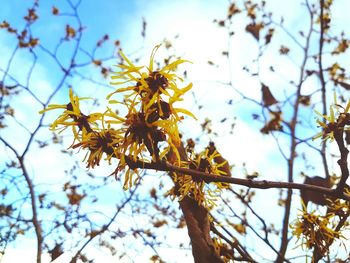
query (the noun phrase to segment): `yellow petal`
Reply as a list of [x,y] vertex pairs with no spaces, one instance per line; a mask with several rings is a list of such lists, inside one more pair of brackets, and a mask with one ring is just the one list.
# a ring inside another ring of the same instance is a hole
[[150,58],[149,68],[148,66],[148,68],[150,72],[153,72],[153,67],[155,54],[161,45],[161,44],[157,45],[153,48]]
[[178,65],[179,65],[186,62],[193,63],[187,60],[178,59],[180,60],[178,60],[177,60],[171,63],[164,67],[161,71],[167,71],[176,69]]
[[335,118],[334,111],[332,106],[330,106],[330,114],[329,118],[328,118],[331,123],[334,123]]
[[350,98],[345,109],[344,113],[348,113],[350,108]]
[[182,113],[187,115],[195,119],[196,121],[197,119],[194,114],[193,114],[189,111],[185,109],[181,108],[174,108],[174,111]]
[[181,90],[181,91],[183,94],[190,90],[193,86],[193,84],[191,83],[189,84],[185,87],[182,89]]
[[115,94],[116,93],[118,93],[118,90],[115,91],[107,95],[106,99],[109,100],[109,98]]
[[119,53],[120,55],[130,66],[135,67],[131,61],[126,57],[124,53],[120,50]]

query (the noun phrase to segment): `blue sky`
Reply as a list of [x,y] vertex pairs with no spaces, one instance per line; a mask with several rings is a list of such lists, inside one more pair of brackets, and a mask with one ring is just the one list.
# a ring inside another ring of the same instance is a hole
[[[206,106],[199,112],[190,94],[183,104],[199,116],[199,122],[185,120],[182,126],[188,137],[195,136],[201,132],[200,123],[207,116],[218,120],[215,124],[220,137],[215,139],[221,153],[237,166],[236,170],[239,174],[242,163],[248,160],[247,167],[249,172],[262,171],[263,179],[285,180],[280,171],[285,171],[285,164],[275,165],[283,161],[273,138],[259,134],[260,124],[251,122],[251,115],[257,108],[244,102],[229,106],[226,102],[231,98],[238,98],[232,88],[218,83],[232,80],[235,88],[240,89],[253,98],[260,100],[260,83],[242,71],[242,65],[250,64],[258,52],[256,44],[244,30],[244,21],[236,21],[237,36],[233,42],[228,42],[227,32],[213,24],[214,19],[225,18],[228,1],[193,0],[189,1],[179,0],[170,1],[160,0],[99,1],[83,0],[79,9],[80,17],[85,28],[82,43],[84,49],[91,50],[97,41],[105,34],[110,34],[111,41],[119,40],[125,53],[133,58],[140,57],[140,64],[147,62],[152,48],[166,39],[172,41],[177,55],[194,62],[185,66],[190,81],[194,83],[194,94],[199,103]],[[35,180],[40,183],[53,182],[58,183],[62,181],[62,166],[71,165],[73,161],[60,153],[57,146],[41,151],[34,149],[34,154],[27,161]],[[33,33],[43,37],[40,42],[52,50],[63,33],[65,23],[76,27],[76,21],[68,17],[52,17],[51,12],[52,5],[58,7],[62,12],[69,9],[65,1],[41,1],[38,14],[42,22],[33,28]],[[276,96],[284,96],[283,90],[277,88],[286,86],[286,79],[297,77],[298,71],[294,63],[301,59],[297,49],[290,60],[276,56],[271,50],[271,55],[262,58],[261,66],[267,68],[271,60],[279,66],[281,78],[266,70],[261,77],[262,82],[271,83],[276,90]],[[45,55],[39,59],[30,84],[37,92],[40,99],[45,100],[61,78],[51,60]],[[284,1],[281,8],[281,1],[267,1],[272,10],[285,17],[287,27],[296,32],[305,24],[305,13],[300,12],[300,1]],[[62,90],[52,100],[56,103],[64,103],[67,99],[68,86],[72,85],[79,95],[104,98],[111,90],[80,79],[68,79]],[[13,25],[21,25],[23,21],[17,18],[25,16],[27,8],[31,6],[31,1],[3,0],[0,12],[0,22],[5,19]],[[18,120],[30,129],[35,126],[39,118],[37,114],[41,107],[24,96],[13,98],[14,105],[18,105]],[[31,66],[31,57],[25,52],[20,51],[15,58],[11,73],[25,83],[25,76]],[[0,31],[0,67],[4,68],[17,40],[8,37],[4,32]],[[0,132],[20,149],[27,137],[25,131],[11,122],[17,128]],[[349,24],[345,7],[350,2],[343,0],[336,1],[335,16],[340,25]],[[233,136],[227,132],[229,124],[220,124],[220,120],[228,115],[231,121],[237,116],[237,123]],[[58,56],[64,65],[70,62],[66,59],[70,43],[64,43],[59,50]],[[96,68],[88,67],[81,72],[107,85],[109,81],[96,76]],[[232,63],[230,71],[227,62],[220,54],[229,47],[232,52]],[[275,207],[274,203],[264,203],[256,208],[262,213]],[[105,166],[95,172],[101,176],[110,173],[111,167]],[[113,52],[113,48],[103,48],[98,55],[107,56]],[[146,39],[142,38],[141,34],[143,19],[147,22]],[[109,190],[115,192],[120,191],[120,186],[112,181]],[[57,113],[49,113],[45,119],[48,124]],[[27,247],[25,251],[29,258],[33,256],[34,250]],[[209,66],[207,60],[215,61],[221,67]],[[279,38],[289,44],[288,37],[280,33]],[[0,156],[8,157],[10,153],[2,148]],[[41,130],[39,136],[51,136],[46,130]],[[312,90],[316,82],[306,85],[306,90]],[[108,202],[117,202],[121,196],[116,195]],[[81,55],[76,62],[84,62],[87,58]],[[208,136],[203,138],[203,144],[213,138]],[[258,192],[258,197],[266,197],[266,192]],[[159,50],[159,58],[167,53],[163,50]],[[45,172],[48,165],[52,171],[49,175]],[[289,143],[280,137],[282,145]],[[82,159],[83,154],[79,153],[78,158]],[[253,151],[259,154],[251,156]],[[108,65],[116,63],[111,60]],[[280,42],[272,44],[279,46]],[[44,53],[38,49],[38,54]],[[300,206],[297,201],[295,207]],[[46,166],[41,166],[44,161]]]
[[[82,23],[86,26],[82,43],[84,49],[91,50],[97,41],[105,34],[110,34],[112,40],[120,40],[125,53],[140,57],[146,62],[153,46],[163,41],[165,37],[173,38],[176,34],[183,33],[186,26],[190,30],[183,34],[187,39],[191,39],[192,31],[199,28],[204,23],[211,24],[212,17],[207,21],[207,15],[211,12],[216,15],[207,3],[196,1],[186,2],[186,12],[181,11],[183,2],[179,1],[170,2],[160,1],[104,1],[98,2],[89,0],[82,2],[79,10]],[[34,145],[26,161],[30,174],[37,186],[38,192],[49,188],[50,195],[58,200],[63,198],[61,184],[65,182],[64,170],[75,163],[70,157],[60,153],[60,147],[53,146],[49,148],[39,149]],[[55,48],[56,43],[64,34],[64,27],[66,23],[76,27],[75,20],[68,17],[51,17],[51,6],[56,6],[62,13],[69,9],[63,1],[43,1],[40,5],[38,14],[42,22],[33,27],[33,34],[42,36],[41,43],[51,51]],[[40,100],[45,101],[60,80],[63,74],[45,53],[37,48],[39,59],[28,86],[36,92]],[[16,116],[19,122],[32,131],[38,123],[41,106],[30,98],[25,93],[10,100],[11,105],[16,108]],[[79,95],[104,98],[112,89],[103,89],[85,81],[68,79],[63,88],[53,99],[53,103],[66,103],[68,86],[73,85],[74,89]],[[15,262],[18,255],[22,262],[33,262],[35,255],[35,237],[27,235],[10,247],[1,262]],[[31,5],[30,1],[6,1],[0,11],[0,19],[8,21],[14,27],[23,27],[23,17]],[[115,205],[124,195],[121,191],[121,185],[113,180],[105,190],[95,192],[100,198],[98,205],[100,210],[108,216],[112,216]],[[26,52],[20,50],[16,55],[10,71],[11,75],[18,79],[21,83],[26,84],[26,76],[31,68],[32,56]],[[28,138],[27,132],[11,119],[7,121],[11,128],[0,132],[17,149],[21,152]],[[4,59],[0,62],[0,66],[3,70],[16,44],[16,39],[0,31],[0,56]],[[148,221],[140,217],[135,221],[126,209],[126,215],[118,220],[118,226],[128,225],[130,221],[137,225],[147,225]],[[66,51],[69,47],[70,43],[63,43],[58,52],[58,56],[63,66],[68,64]],[[107,262],[111,260],[103,251],[95,250],[92,245],[88,251],[98,259]],[[175,243],[188,240],[186,231],[167,233],[168,237],[174,236]],[[96,169],[95,174],[100,177],[104,177],[115,169],[107,166]],[[88,76],[92,76],[103,83],[108,84],[108,80],[96,77],[96,70],[92,68],[81,71]],[[152,252],[147,249],[134,254],[133,259],[149,257]],[[143,17],[147,22],[147,31],[146,44],[141,36],[141,32]],[[129,244],[131,250],[138,246],[131,237],[123,239],[123,243],[115,246]],[[50,133],[45,128],[39,131],[37,139],[51,138]],[[162,256],[171,260],[172,248],[163,248]],[[12,156],[11,152],[5,149],[2,144],[1,156],[7,160]],[[57,114],[49,113],[44,122],[49,123]],[[49,213],[41,215],[41,219],[46,220],[56,215]],[[30,207],[26,205],[21,209],[23,213],[30,215]],[[177,253],[177,258],[188,255],[189,251],[184,249],[181,254]],[[112,50],[103,49],[99,55],[111,54]],[[189,55],[191,51],[184,52],[184,42],[180,55]],[[97,223],[103,223],[106,218],[96,217]],[[76,156],[79,161],[83,159],[84,154],[80,153]],[[60,257],[62,262],[67,261],[68,255]],[[80,176],[79,183],[89,180]],[[143,182],[147,185],[154,184],[153,180]],[[69,136],[65,143],[65,147],[70,145]],[[85,61],[87,57],[81,56],[78,60]],[[7,197],[17,199],[16,194]],[[116,62],[110,61],[111,66]],[[178,19],[181,12],[182,19]],[[45,261],[49,260],[47,254]],[[142,192],[147,192],[148,187]],[[106,195],[106,190],[111,193]]]

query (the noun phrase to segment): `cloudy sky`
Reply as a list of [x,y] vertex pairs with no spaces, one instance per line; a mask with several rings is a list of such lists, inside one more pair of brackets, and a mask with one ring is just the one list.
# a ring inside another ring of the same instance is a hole
[[[188,73],[188,79],[194,83],[193,93],[187,97],[183,105],[199,116],[199,121],[185,120],[182,128],[188,138],[201,132],[201,124],[206,116],[218,121],[214,124],[219,135],[215,141],[222,154],[239,167],[246,161],[249,172],[260,171],[269,171],[263,179],[286,180],[281,175],[281,170],[285,171],[286,167],[273,138],[261,135],[258,131],[259,125],[252,123],[251,114],[255,108],[243,102],[230,106],[227,102],[231,99],[235,100],[239,98],[232,88],[222,84],[232,81],[234,87],[245,91],[245,94],[259,101],[261,96],[260,88],[254,89],[260,85],[258,80],[252,78],[242,70],[243,66],[251,63],[256,57],[258,50],[250,35],[244,33],[244,28],[236,32],[237,36],[234,41],[229,42],[226,31],[213,23],[214,19],[222,19],[227,15],[228,0],[175,0],[171,1],[159,0],[123,0],[108,1],[82,0],[79,10],[82,23],[86,26],[82,43],[87,49],[106,33],[121,42],[124,52],[132,57],[141,57],[140,63],[146,62],[153,47],[166,39],[172,42],[177,55],[192,61],[185,68]],[[42,40],[49,47],[53,47],[59,38],[60,26],[71,21],[65,16],[58,24],[50,19],[52,6],[56,6],[61,10],[66,10],[67,4],[63,1],[41,1],[39,15],[45,22],[35,28],[37,34],[43,36]],[[62,170],[54,169],[44,177],[45,171],[42,166],[43,161],[52,168],[71,163],[70,159],[60,155],[57,149],[52,149],[39,159],[32,154],[27,161],[31,169],[36,175],[36,182],[41,183],[49,180],[58,183]],[[305,14],[299,1],[282,1],[273,0],[268,2],[269,8],[285,18],[287,27],[296,31],[305,24]],[[295,64],[300,58],[297,51],[293,60],[283,60],[273,55],[261,62],[262,68],[267,68],[272,59],[279,67],[280,79],[266,72],[262,77],[263,82],[273,82],[275,87],[285,85],[285,78],[297,78],[298,68]],[[38,90],[39,98],[45,100],[59,80],[57,75],[52,74],[51,65],[46,59],[39,61],[31,83]],[[23,17],[32,1],[18,0],[2,0],[2,7],[0,11],[0,22],[5,20],[14,25],[22,23],[18,18]],[[34,128],[38,117],[29,118],[28,116],[35,116],[40,109],[40,105],[31,104],[25,96],[14,100],[14,105],[19,107],[18,120],[29,129]],[[0,68],[5,68],[16,41],[0,31]],[[12,72],[13,76],[25,82],[26,73],[30,68],[31,58],[24,55],[15,57]],[[21,248],[21,258],[24,254],[28,260],[23,262],[31,262],[35,252],[30,246],[19,246],[11,250],[1,263],[11,262]],[[93,84],[78,80],[72,80],[73,88],[82,96],[95,96],[97,89]],[[350,10],[344,7],[350,7],[349,1],[339,0],[335,3],[335,16],[340,25],[349,24],[347,16],[343,10]],[[19,136],[19,128],[15,131],[10,129],[2,134],[20,150],[26,137]],[[226,131],[229,126],[221,125],[219,121],[226,117],[232,122],[236,119],[236,127],[233,135]],[[53,102],[65,102],[68,86],[63,91],[58,93]],[[229,48],[232,53],[230,66],[221,53]],[[143,21],[146,21],[146,38],[141,37]],[[0,155],[6,158],[10,155],[2,146]],[[110,93],[109,88],[101,92],[101,98]],[[242,28],[244,22],[237,21],[236,28]],[[282,32],[279,39],[290,41]],[[195,102],[205,106],[200,112]],[[160,50],[159,57],[166,55],[166,50]],[[208,136],[203,139],[204,142],[214,139]],[[109,54],[111,50],[103,50],[101,54]],[[309,87],[311,91],[316,83],[310,83]],[[28,244],[35,246],[32,240],[27,240]],[[48,114],[47,124],[53,115]],[[207,61],[213,61],[215,65],[209,65]],[[267,207],[260,206],[262,213]],[[281,138],[281,144],[287,143]],[[340,26],[338,30],[345,29]]]

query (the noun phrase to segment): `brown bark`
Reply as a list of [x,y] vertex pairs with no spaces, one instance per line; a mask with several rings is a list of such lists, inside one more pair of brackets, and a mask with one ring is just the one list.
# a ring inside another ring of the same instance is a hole
[[[194,258],[194,262],[199,263],[209,263],[224,262],[220,257],[219,252],[215,250],[213,242],[210,236],[210,224],[208,211],[205,207],[201,206],[194,200],[187,196],[179,202],[185,219],[192,247],[192,253]],[[184,147],[182,143],[178,148],[179,153],[182,160],[187,160],[186,149],[185,151]],[[173,163],[177,160],[173,152],[170,152],[168,156],[168,162]]]
[[191,240],[193,258],[195,262],[206,263],[225,262],[220,258],[219,252],[215,250],[213,242],[210,236],[210,223],[207,209],[203,207],[198,205],[196,201],[188,197],[186,197],[180,201],[180,206],[183,212],[186,222],[189,236]]

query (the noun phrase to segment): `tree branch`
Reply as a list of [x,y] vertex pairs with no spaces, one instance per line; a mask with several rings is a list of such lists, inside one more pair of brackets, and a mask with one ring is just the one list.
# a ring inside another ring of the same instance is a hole
[[139,168],[146,169],[161,171],[171,172],[175,172],[179,175],[189,175],[197,180],[199,179],[204,181],[207,183],[214,182],[218,182],[234,184],[240,185],[252,188],[263,189],[277,188],[294,189],[303,189],[307,190],[314,191],[333,197],[340,198],[345,200],[350,201],[350,196],[346,194],[339,194],[336,190],[312,185],[296,183],[284,182],[280,182],[264,180],[259,181],[257,180],[245,179],[223,176],[199,171],[172,165],[166,162],[150,162],[134,161],[129,157],[125,157],[126,162],[131,169],[135,169]]
[[32,179],[30,178],[25,166],[24,162],[23,157],[19,155],[15,148],[12,147],[6,140],[1,137],[0,136],[0,141],[2,141],[6,147],[7,147],[13,152],[17,159],[19,163],[29,190],[30,198],[31,202],[32,218],[31,222],[32,221],[36,235],[37,243],[37,263],[41,262],[42,251],[43,237],[41,224],[38,218],[38,214],[37,207],[35,191]]

